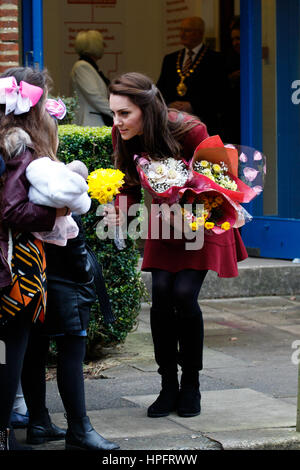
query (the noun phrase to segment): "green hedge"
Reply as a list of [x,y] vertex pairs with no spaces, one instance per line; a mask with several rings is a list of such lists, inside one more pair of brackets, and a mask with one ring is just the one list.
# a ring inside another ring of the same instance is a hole
[[[94,251],[102,265],[104,275],[108,292],[117,321],[110,325],[104,325],[101,313],[101,308],[97,302],[93,305],[88,335],[88,351],[91,356],[96,347],[112,345],[124,340],[135,324],[142,298],[146,292],[145,287],[138,270],[136,270],[140,254],[134,241],[126,239],[126,249],[119,251],[115,246],[113,240],[99,240],[96,234],[97,219],[96,214],[98,203],[93,200],[91,209],[87,215],[83,216],[83,220],[86,233],[87,241]],[[74,125],[59,125],[59,141],[58,158],[67,163],[75,159],[82,160],[87,166],[90,172],[98,168],[113,168],[111,156],[112,151],[111,128],[107,127],[98,128],[94,127],[82,127]]]

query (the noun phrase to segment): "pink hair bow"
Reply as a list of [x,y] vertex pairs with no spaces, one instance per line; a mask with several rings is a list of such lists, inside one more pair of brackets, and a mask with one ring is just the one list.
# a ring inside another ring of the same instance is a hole
[[61,99],[56,100],[52,99],[47,99],[46,104],[46,109],[49,113],[50,115],[55,117],[57,119],[61,120],[65,117],[67,110],[66,111],[66,106]]
[[6,77],[4,78],[0,78],[0,103],[6,105],[5,114],[9,114],[13,111],[15,115],[19,115],[29,111],[31,107],[35,106],[41,97],[43,93],[42,87],[35,86],[24,81],[21,81],[18,87],[15,77]]

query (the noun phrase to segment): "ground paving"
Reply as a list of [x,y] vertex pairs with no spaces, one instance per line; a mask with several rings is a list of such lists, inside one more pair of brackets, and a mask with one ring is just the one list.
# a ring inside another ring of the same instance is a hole
[[[106,357],[102,360],[97,379],[85,380],[88,413],[95,428],[106,437],[119,443],[121,450],[242,450],[273,449],[300,450],[300,433],[296,431],[298,366],[294,363],[300,358],[300,295],[282,296],[269,296],[211,300],[207,299],[201,302],[205,325],[204,369],[201,374],[202,412],[200,416],[192,418],[180,418],[174,412],[165,418],[156,419],[146,418],[147,406],[153,401],[160,389],[160,381],[154,360],[149,321],[149,304],[143,304],[140,314],[137,328],[129,334],[124,344],[106,351]],[[66,425],[61,402],[55,381],[48,381],[47,386],[48,406],[52,414],[54,422],[62,426]],[[64,441],[35,446],[40,450],[58,450],[64,448]],[[25,435],[23,430],[18,430],[17,435],[22,442]]]

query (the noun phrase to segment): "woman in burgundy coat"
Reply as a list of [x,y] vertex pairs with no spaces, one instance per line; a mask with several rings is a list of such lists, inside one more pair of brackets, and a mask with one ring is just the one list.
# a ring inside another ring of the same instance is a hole
[[[145,246],[142,270],[152,272],[152,304],[150,318],[155,357],[162,380],[162,389],[157,399],[148,409],[148,417],[163,417],[176,410],[179,416],[186,417],[197,416],[200,412],[199,372],[202,368],[203,340],[203,322],[202,313],[198,303],[198,296],[208,270],[216,271],[220,277],[234,277],[238,275],[237,262],[247,258],[247,253],[237,229],[231,229],[221,235],[205,234],[203,248],[196,250],[187,250],[185,238],[175,239],[172,230],[170,239],[152,239],[148,236]],[[125,173],[125,184],[119,196],[127,195],[127,208],[141,199],[141,187],[133,158],[134,154],[146,153],[156,160],[162,160],[169,157],[182,158],[190,160],[197,145],[208,136],[206,126],[195,117],[168,109],[159,91],[148,77],[137,73],[127,73],[114,80],[110,86],[110,106],[114,116],[113,138],[115,166]],[[119,207],[120,196],[116,202],[117,211],[107,207],[106,221],[109,225],[120,224],[124,221],[124,215]],[[178,380],[178,364],[182,370],[180,386]]]

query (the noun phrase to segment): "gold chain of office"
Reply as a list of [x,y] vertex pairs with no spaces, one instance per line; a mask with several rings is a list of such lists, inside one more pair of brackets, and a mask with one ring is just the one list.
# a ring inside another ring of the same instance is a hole
[[180,97],[185,95],[187,91],[187,87],[185,83],[184,84],[184,80],[192,74],[195,70],[203,58],[208,48],[206,45],[195,63],[185,72],[181,69],[180,64],[181,60],[184,50],[182,50],[178,53],[176,67],[177,72],[180,77],[180,83],[177,85],[176,90],[177,88],[177,93]]

